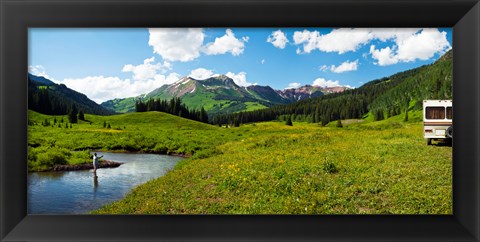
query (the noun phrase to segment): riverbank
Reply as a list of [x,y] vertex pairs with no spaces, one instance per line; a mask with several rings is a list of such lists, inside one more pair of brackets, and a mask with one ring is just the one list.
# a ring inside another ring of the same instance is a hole
[[[71,165],[72,164],[62,165],[55,165],[49,169],[43,171],[71,171],[88,170],[93,169],[93,165],[90,161],[90,163],[77,164]],[[124,163],[106,160],[103,160],[98,163],[100,163],[98,169],[105,168],[113,168],[118,167]]]
[[[243,138],[236,133],[229,133],[226,129],[158,112],[150,112],[146,113],[136,113],[107,116],[99,116],[86,114],[86,118],[93,123],[81,121],[67,128],[62,125],[45,126],[41,125],[28,125],[28,171],[31,172],[48,170],[55,165],[81,164],[91,160],[91,152],[97,151],[106,152],[119,152],[155,154],[168,155],[189,158],[211,148],[222,144],[227,140]],[[55,120],[61,120],[62,116],[51,116],[29,111],[29,120],[38,124],[48,120],[53,124]],[[112,128],[103,128],[105,122],[110,124]],[[64,115],[63,120],[68,118]]]
[[132,189],[137,186],[164,175],[169,171],[174,169],[174,166],[184,158],[163,155],[102,152],[96,152],[100,156],[105,156],[99,161],[113,161],[124,162],[120,166],[110,169],[98,169],[95,175],[92,170],[85,170],[61,172],[54,171],[48,172],[30,172],[28,175],[28,206],[29,214],[85,214],[102,206],[123,198]]

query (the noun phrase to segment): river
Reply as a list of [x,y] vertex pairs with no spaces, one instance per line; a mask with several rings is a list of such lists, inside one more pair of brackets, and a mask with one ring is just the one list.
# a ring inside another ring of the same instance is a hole
[[117,153],[97,152],[99,156],[104,155],[103,159],[125,163],[116,168],[106,168],[97,170],[97,178],[94,178],[92,170],[57,172],[32,172],[28,174],[28,214],[84,214],[101,207],[101,206],[123,198],[131,189],[152,179],[162,176],[169,170],[173,169],[176,164],[184,158],[174,156],[150,154]]

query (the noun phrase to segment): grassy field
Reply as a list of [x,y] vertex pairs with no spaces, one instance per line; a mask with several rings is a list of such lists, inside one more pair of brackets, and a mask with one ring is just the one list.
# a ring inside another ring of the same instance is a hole
[[[324,127],[314,124],[294,122],[292,127],[280,122],[269,122],[243,125],[238,128],[223,128],[183,119],[167,114],[152,112],[107,116],[86,115],[86,119],[92,121],[73,124],[72,128],[59,127],[29,126],[29,166],[33,170],[39,167],[34,165],[44,152],[68,152],[74,150],[84,152],[74,152],[66,158],[66,162],[80,161],[82,155],[93,149],[112,150],[122,150],[193,155],[178,164],[175,169],[164,176],[137,187],[123,200],[107,205],[92,213],[99,214],[452,214],[452,148],[447,146],[427,146],[422,133],[421,113],[410,113],[410,122],[403,122],[400,116],[377,122],[352,120],[344,121],[344,128],[335,128],[336,121]],[[53,117],[30,112],[29,119],[40,124],[45,119],[52,121]],[[110,124],[111,128],[103,128],[103,122]],[[36,154],[37,160],[30,158],[32,154]]]
[[[163,113],[155,112],[126,114],[111,116],[98,116],[86,114],[84,118],[88,121],[81,121],[77,124],[69,125],[66,116],[49,116],[29,111],[29,122],[36,124],[28,126],[29,162],[29,168],[32,172],[46,169],[52,163],[44,159],[63,155],[64,159],[59,163],[67,163],[72,164],[90,161],[88,151],[92,150],[115,151],[129,151],[159,153],[163,154],[202,155],[202,151],[210,147],[222,143],[220,137],[230,134],[222,134],[218,132],[221,128]],[[46,119],[51,126],[42,126]],[[80,152],[68,152],[70,151],[82,151]],[[57,120],[55,125],[53,119]]]

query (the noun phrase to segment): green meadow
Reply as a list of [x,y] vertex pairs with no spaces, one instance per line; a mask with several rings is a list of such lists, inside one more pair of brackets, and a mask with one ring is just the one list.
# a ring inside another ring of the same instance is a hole
[[[403,114],[373,123],[371,116],[361,120],[342,120],[343,128],[336,127],[336,121],[324,126],[312,123],[293,122],[293,126],[288,126],[283,122],[267,122],[248,124],[235,128],[218,127],[159,112],[133,113],[110,116],[85,115],[86,120],[69,126],[66,116],[50,116],[29,111],[28,143],[29,147],[29,171],[41,171],[59,163],[68,164],[90,162],[89,151],[96,150],[110,151],[147,152],[163,154],[180,155],[188,157],[165,175],[134,188],[125,198],[92,212],[96,214],[452,214],[452,147],[441,145],[426,146],[422,131],[421,112],[409,112],[409,122],[403,121]],[[47,120],[49,125],[41,125]]]

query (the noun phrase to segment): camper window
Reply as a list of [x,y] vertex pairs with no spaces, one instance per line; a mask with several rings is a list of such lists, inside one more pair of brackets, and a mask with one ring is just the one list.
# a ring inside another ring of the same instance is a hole
[[443,107],[427,107],[426,110],[426,119],[445,119],[445,108]]
[[452,119],[452,115],[453,111],[452,113],[452,107],[447,107],[446,112],[447,119]]

